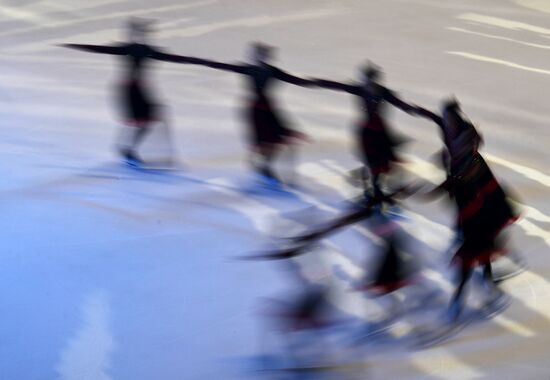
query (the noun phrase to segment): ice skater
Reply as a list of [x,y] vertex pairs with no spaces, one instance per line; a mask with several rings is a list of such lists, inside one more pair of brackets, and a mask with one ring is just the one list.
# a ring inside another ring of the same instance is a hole
[[359,97],[362,116],[361,121],[357,124],[356,131],[357,150],[362,166],[359,170],[366,193],[375,198],[383,198],[381,182],[381,177],[390,173],[393,164],[399,161],[394,148],[403,142],[392,133],[384,115],[385,104],[388,103],[408,113],[412,112],[416,107],[401,100],[397,95],[382,84],[382,71],[370,62],[368,65],[362,68],[360,81],[353,83],[344,83],[321,79],[313,80],[317,86],[328,89],[346,92]]
[[457,101],[453,99],[444,103],[442,109],[442,117],[422,108],[418,108],[418,114],[434,121],[440,128],[445,147],[444,160],[447,173],[447,180],[438,187],[438,191],[448,191],[456,205],[456,228],[459,235],[460,245],[454,256],[453,261],[459,269],[459,281],[451,300],[447,315],[449,322],[456,322],[464,307],[465,299],[465,286],[476,267],[482,267],[484,283],[489,293],[488,307],[497,306],[504,298],[504,294],[493,280],[491,261],[500,255],[505,254],[506,250],[501,238],[503,229],[517,220],[518,216],[507,199],[506,194],[478,150],[482,143],[482,139],[470,121],[465,118]]
[[[262,307],[262,321],[267,322],[260,341],[261,345],[267,354],[273,358],[275,362],[265,363],[267,367],[284,367],[298,369],[314,363],[318,366],[322,360],[321,356],[328,355],[327,349],[329,345],[326,340],[332,328],[340,323],[336,318],[330,304],[330,283],[326,275],[322,275],[313,282],[303,274],[304,269],[295,262],[288,260],[280,264],[286,274],[285,283],[288,287],[281,296],[263,299]],[[282,349],[280,356],[273,355]],[[279,349],[275,350],[276,346],[280,345]]]
[[146,72],[149,63],[153,60],[180,63],[192,63],[196,61],[192,58],[170,54],[164,52],[148,44],[149,36],[151,32],[151,20],[131,19],[128,24],[128,42],[110,45],[64,44],[60,46],[88,52],[121,56],[124,62],[125,68],[123,76],[118,85],[118,100],[125,124],[132,127],[131,139],[120,148],[120,153],[129,164],[139,166],[142,162],[137,153],[137,148],[149,131],[152,125],[163,120],[162,107],[153,95],[150,84],[147,79]]
[[[376,205],[382,201],[392,201],[387,194],[384,199],[366,198],[363,203],[356,205],[354,209],[320,226],[316,227],[308,233],[291,239],[289,246],[272,253],[255,256],[260,259],[288,259],[308,252],[314,243],[338,231],[347,226],[367,220],[369,228],[380,240],[380,246],[375,254],[376,260],[370,260],[365,267],[365,276],[358,281],[350,279],[353,290],[364,292],[369,296],[387,305],[385,315],[376,321],[367,324],[366,331],[361,331],[361,339],[383,331],[391,326],[405,311],[403,305],[396,292],[410,285],[420,284],[420,264],[407,250],[401,229],[397,223],[378,211]],[[411,186],[395,192],[395,194],[411,193],[415,191]]]
[[311,81],[292,75],[272,65],[274,48],[262,43],[252,43],[250,50],[250,63],[232,64],[197,58],[193,63],[203,65],[211,68],[233,72],[245,76],[247,80],[248,98],[245,103],[244,112],[244,118],[248,127],[248,138],[251,154],[250,161],[255,171],[269,180],[280,181],[274,170],[273,165],[276,158],[281,152],[281,148],[286,145],[290,145],[307,139],[305,135],[290,127],[285,116],[278,108],[272,94],[277,82],[284,82],[301,86],[312,85]]

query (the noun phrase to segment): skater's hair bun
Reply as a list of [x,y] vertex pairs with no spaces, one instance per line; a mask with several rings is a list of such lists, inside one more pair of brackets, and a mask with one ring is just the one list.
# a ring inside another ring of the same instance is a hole
[[249,54],[249,58],[254,61],[258,61],[256,60],[262,61],[267,60],[272,57],[272,53],[275,48],[262,42],[251,42],[250,46],[248,54]]
[[274,49],[274,47],[265,43],[256,41],[258,42],[252,42],[252,47],[257,53],[262,54],[271,53]]
[[449,112],[458,113],[460,110],[460,104],[456,98],[456,97],[453,96],[443,101],[442,106],[443,111],[445,112]]
[[368,62],[363,66],[362,71],[363,75],[372,80],[374,80],[379,79],[382,75],[383,73],[381,67],[377,65],[370,61],[366,61]]

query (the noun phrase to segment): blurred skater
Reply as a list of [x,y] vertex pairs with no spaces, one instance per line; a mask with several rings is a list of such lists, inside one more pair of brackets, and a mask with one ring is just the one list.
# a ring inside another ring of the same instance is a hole
[[[369,197],[354,209],[314,229],[306,234],[292,239],[289,247],[274,253],[256,257],[267,259],[284,259],[294,257],[308,252],[314,243],[338,231],[347,226],[365,221],[369,223],[367,228],[379,238],[379,249],[374,254],[375,260],[369,260],[365,268],[365,277],[353,283],[353,290],[366,292],[369,297],[373,297],[388,305],[384,317],[377,321],[368,325],[367,335],[390,327],[395,320],[401,315],[404,310],[396,292],[409,285],[415,284],[419,280],[420,266],[411,254],[406,251],[405,236],[398,224],[379,211],[375,206],[381,201],[392,201],[387,195],[385,199],[376,199]],[[400,192],[413,192],[412,188],[400,190]]]
[[148,44],[149,36],[151,32],[151,21],[139,19],[131,19],[128,24],[128,42],[110,45],[65,44],[61,46],[89,52],[121,56],[124,61],[124,74],[118,85],[118,100],[125,125],[132,127],[132,131],[129,142],[125,143],[120,149],[120,153],[129,164],[139,166],[142,162],[137,153],[138,146],[149,132],[152,125],[158,122],[164,122],[164,116],[162,112],[162,107],[153,96],[151,86],[147,79],[146,72],[149,62],[153,60],[180,63],[191,63],[196,61],[192,58],[168,54]]
[[384,109],[386,102],[408,113],[414,110],[413,106],[400,99],[397,95],[382,84],[382,73],[379,68],[369,63],[366,67],[362,68],[360,81],[353,83],[344,83],[320,79],[315,80],[316,85],[323,88],[345,92],[359,97],[362,117],[356,128],[357,151],[361,162],[360,174],[366,192],[370,192],[370,196],[375,197],[383,196],[381,188],[381,177],[390,173],[393,164],[399,161],[395,151],[396,146],[403,142],[393,134],[386,120]]
[[[282,297],[269,298],[264,300],[262,316],[269,324],[263,332],[261,344],[268,357],[272,357],[276,362],[265,362],[266,366],[276,367],[299,368],[308,365],[319,365],[329,353],[328,335],[331,328],[338,323],[329,302],[330,292],[330,284],[326,275],[318,278],[313,281],[305,276],[303,272],[308,271],[292,261],[286,261],[280,265],[285,269],[285,282],[288,286]],[[282,355],[274,356],[278,352]]]
[[198,58],[193,63],[203,65],[211,68],[233,72],[245,76],[247,80],[248,98],[245,103],[244,118],[249,127],[248,134],[248,139],[251,152],[251,163],[255,171],[270,180],[278,181],[279,179],[273,168],[274,161],[281,152],[281,148],[286,145],[290,145],[306,139],[305,135],[291,128],[285,117],[278,108],[272,94],[277,82],[284,82],[301,86],[311,85],[310,81],[287,73],[271,64],[274,53],[273,47],[260,43],[253,43],[250,49],[250,63],[234,64],[219,62]]
[[447,180],[437,188],[447,191],[453,199],[457,207],[456,226],[459,235],[460,245],[454,256],[453,262],[457,265],[460,273],[457,287],[453,295],[448,312],[448,320],[456,321],[464,307],[464,289],[475,267],[482,267],[484,282],[490,294],[489,307],[503,299],[504,294],[494,281],[491,262],[498,256],[506,253],[506,248],[502,240],[502,231],[516,220],[518,216],[507,199],[507,196],[478,150],[482,143],[482,139],[471,122],[464,117],[457,101],[453,99],[444,103],[442,109],[442,117],[422,108],[417,109],[419,114],[434,121],[440,128],[445,146],[444,161],[447,172]]

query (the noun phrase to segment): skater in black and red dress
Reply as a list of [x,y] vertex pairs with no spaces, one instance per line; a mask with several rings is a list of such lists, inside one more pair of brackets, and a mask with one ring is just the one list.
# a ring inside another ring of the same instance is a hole
[[254,43],[251,48],[251,56],[252,62],[248,64],[232,64],[202,59],[198,59],[194,63],[217,69],[228,71],[243,75],[247,78],[247,85],[249,94],[244,111],[245,120],[249,126],[249,142],[253,156],[251,161],[254,168],[257,172],[270,179],[277,179],[272,166],[273,162],[283,145],[294,143],[305,139],[305,135],[289,127],[285,118],[277,108],[272,92],[278,81],[303,86],[312,84],[308,80],[294,76],[270,64],[273,53],[273,47],[260,43]]
[[447,171],[447,180],[438,188],[448,191],[453,198],[457,208],[456,228],[460,238],[461,244],[454,256],[453,262],[457,264],[460,270],[460,279],[449,308],[449,320],[456,320],[463,308],[464,298],[464,287],[476,267],[482,267],[485,283],[492,295],[490,304],[502,299],[503,294],[493,280],[491,261],[507,251],[499,238],[503,229],[517,220],[518,216],[507,199],[506,194],[478,150],[483,141],[474,126],[464,117],[456,100],[444,102],[441,117],[420,107],[417,113],[432,120],[439,125],[445,146],[445,164]]
[[[375,333],[390,326],[399,315],[400,302],[395,292],[415,283],[420,280],[419,263],[412,258],[405,250],[404,236],[399,226],[393,221],[377,211],[375,207],[379,201],[386,201],[390,199],[376,199],[369,197],[362,203],[357,204],[355,209],[331,221],[307,234],[292,239],[290,247],[271,254],[260,255],[255,258],[271,259],[271,260],[291,258],[306,253],[313,243],[347,226],[368,220],[370,229],[381,241],[380,249],[376,254],[376,261],[370,260],[366,268],[367,275],[358,282],[354,282],[354,290],[366,292],[369,296],[378,298],[382,301],[389,301],[389,306],[386,311],[386,317],[368,325],[368,334]],[[406,192],[413,192],[411,188],[400,190]]]
[[367,179],[370,173],[370,186],[372,190],[371,196],[376,198],[383,196],[380,183],[380,177],[390,172],[394,163],[399,161],[394,148],[402,142],[392,133],[384,115],[384,110],[386,102],[408,113],[414,110],[414,106],[403,101],[392,91],[381,84],[382,70],[370,64],[361,71],[362,83],[343,83],[319,79],[315,80],[316,84],[323,88],[347,92],[359,98],[362,115],[362,120],[357,124],[356,135],[359,157],[362,163],[361,173],[365,187],[369,185]]
[[121,153],[129,163],[139,164],[140,160],[136,152],[137,146],[143,139],[154,123],[162,120],[161,107],[152,94],[150,85],[147,81],[146,72],[149,63],[153,60],[180,63],[192,63],[196,61],[192,58],[164,53],[160,50],[147,44],[147,38],[150,32],[150,21],[137,19],[132,19],[129,23],[129,42],[111,45],[62,44],[62,46],[88,52],[121,56],[125,63],[125,74],[118,87],[119,104],[122,110],[124,122],[134,128],[130,143],[121,149]]

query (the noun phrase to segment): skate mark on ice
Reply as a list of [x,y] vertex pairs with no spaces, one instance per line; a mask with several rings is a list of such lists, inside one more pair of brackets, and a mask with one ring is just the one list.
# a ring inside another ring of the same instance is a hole
[[449,27],[446,29],[453,31],[476,35],[487,38],[501,40],[515,43],[527,46],[532,47],[543,49],[550,49],[550,45],[544,45],[517,40],[512,38],[501,36],[483,33],[473,31],[466,29],[455,27]]
[[44,25],[21,28],[0,33],[0,37],[4,37],[26,34],[37,36],[41,32],[49,30],[53,30],[63,28],[99,21],[125,19],[131,16],[155,17],[152,15],[156,15],[210,5],[217,2],[217,0],[204,0],[186,4],[169,5],[162,7],[154,7],[147,9],[141,9],[133,11],[128,11],[112,12],[107,15],[84,17],[85,18],[65,20]]
[[491,63],[512,68],[546,75],[550,75],[550,70],[533,67],[522,65],[516,63],[495,58],[481,55],[471,53],[458,51],[446,51],[447,54],[454,55],[473,60],[489,63]]
[[333,8],[334,9],[327,9],[309,10],[301,12],[295,12],[284,15],[264,15],[246,18],[232,20],[183,28],[175,30],[171,33],[163,33],[163,37],[195,37],[222,30],[237,27],[239,28],[246,27],[250,28],[255,27],[262,27],[282,23],[331,17],[342,13],[345,10]]
[[526,23],[512,20],[489,16],[473,13],[465,13],[457,16],[457,20],[458,19],[470,22],[492,26],[515,31],[526,31],[538,34],[546,35],[550,35],[550,29]]

